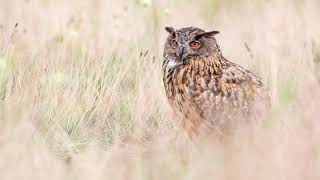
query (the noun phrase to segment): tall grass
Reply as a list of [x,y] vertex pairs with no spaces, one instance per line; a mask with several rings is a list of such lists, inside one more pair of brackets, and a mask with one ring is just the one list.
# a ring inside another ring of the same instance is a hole
[[[1,0],[0,6],[0,179],[179,179],[318,179],[320,175],[320,128],[319,121],[320,91],[319,82],[320,26],[318,22],[320,4],[317,0],[297,1],[284,0],[258,1],[249,1],[245,0],[233,1],[202,0],[198,1],[187,0],[169,1],[144,0],[140,1],[103,1],[97,0],[43,1]],[[208,30],[218,30],[222,32],[217,37],[223,52],[227,58],[253,71],[262,77],[272,96],[272,114],[260,127],[246,127],[236,132],[235,136],[222,143],[214,139],[193,144],[180,137],[181,132],[175,124],[175,118],[166,100],[162,83],[162,49],[166,34],[163,29],[167,24],[175,27],[198,26]],[[188,158],[184,158],[184,153],[188,154]]]

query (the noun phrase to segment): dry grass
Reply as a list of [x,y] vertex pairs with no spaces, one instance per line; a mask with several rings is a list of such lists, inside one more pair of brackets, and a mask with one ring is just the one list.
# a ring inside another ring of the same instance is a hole
[[[132,1],[68,0],[45,1],[35,0],[0,0],[0,176],[2,180],[23,179],[93,179],[247,179],[320,179],[320,124],[320,89],[319,84],[320,58],[320,4],[317,0],[245,1],[184,0],[172,1],[140,0]],[[163,42],[166,35],[162,28],[166,25],[179,27],[192,25],[221,31],[217,38],[224,53],[229,59],[251,69],[261,76],[272,94],[273,108],[270,118],[264,121],[263,126],[253,128],[253,131],[239,130],[236,135],[225,144],[213,141],[189,146],[189,159],[184,161],[175,145],[180,143],[176,136],[179,132],[173,122],[170,110],[165,97],[161,79],[162,49]]]

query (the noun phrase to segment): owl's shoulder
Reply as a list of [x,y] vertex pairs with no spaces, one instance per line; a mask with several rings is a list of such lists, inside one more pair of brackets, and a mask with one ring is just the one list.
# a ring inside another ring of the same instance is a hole
[[262,82],[260,78],[250,71],[237,64],[230,62],[225,63],[220,69],[218,76],[213,76],[212,78],[218,83],[212,85],[208,88],[214,90],[218,89],[220,92],[222,96],[230,97],[236,96],[243,95],[251,99],[255,97],[256,96],[266,96],[263,94],[267,94],[267,92],[264,88]]
[[230,83],[233,84],[241,86],[246,85],[254,86],[258,87],[263,86],[260,78],[250,71],[237,64],[230,62],[228,64],[221,69],[221,78],[225,83],[230,84]]

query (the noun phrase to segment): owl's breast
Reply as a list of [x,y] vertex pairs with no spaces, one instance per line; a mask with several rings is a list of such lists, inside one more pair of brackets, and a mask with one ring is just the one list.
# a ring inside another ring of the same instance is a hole
[[201,61],[197,61],[193,63],[175,65],[169,62],[164,64],[163,70],[164,74],[163,79],[167,94],[169,98],[173,98],[177,95],[181,95],[185,98],[194,98],[199,96],[202,94],[209,94],[209,92],[218,93],[219,89],[219,83],[217,78],[218,76],[212,71]]
[[199,61],[194,61],[193,63],[185,64],[178,65],[173,67],[169,65],[164,64],[163,71],[164,71],[164,75],[163,79],[167,96],[171,105],[177,110],[184,112],[187,110],[190,111],[195,111],[198,113],[203,114],[204,108],[206,106],[212,106],[212,101],[214,101],[215,96],[219,94],[220,85],[218,79],[214,77],[216,76],[213,71],[212,73],[209,68]]

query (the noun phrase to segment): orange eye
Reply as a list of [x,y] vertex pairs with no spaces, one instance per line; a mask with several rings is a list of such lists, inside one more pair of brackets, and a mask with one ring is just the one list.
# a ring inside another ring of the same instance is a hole
[[197,41],[194,41],[190,42],[190,44],[191,47],[196,47],[200,45],[201,44]]
[[178,42],[176,40],[172,40],[172,45],[173,47],[177,47],[178,46]]

